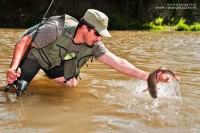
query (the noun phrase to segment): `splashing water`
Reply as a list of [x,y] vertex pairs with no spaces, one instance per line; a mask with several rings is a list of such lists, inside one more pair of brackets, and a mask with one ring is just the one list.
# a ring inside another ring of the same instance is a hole
[[179,82],[175,80],[172,76],[168,76],[169,78],[168,82],[167,83],[159,82],[157,85],[158,91],[158,95],[161,97],[176,98],[180,100],[181,100],[181,96]]
[[180,110],[180,106],[182,102],[179,84],[177,81],[170,77],[169,82],[165,83],[160,83],[156,86],[160,89],[158,89],[158,98],[156,99],[152,99],[149,94],[148,91],[144,92],[143,92],[147,87],[147,83],[144,81],[133,79],[129,81],[106,81],[106,84],[111,87],[109,87],[108,93],[105,94],[105,102],[110,105],[119,105],[124,107],[124,108],[117,111],[122,112],[126,112],[133,113],[141,117],[140,120],[142,119],[144,122],[148,123],[148,121],[158,121],[159,125],[176,125],[181,121],[179,116],[176,114],[179,114]]

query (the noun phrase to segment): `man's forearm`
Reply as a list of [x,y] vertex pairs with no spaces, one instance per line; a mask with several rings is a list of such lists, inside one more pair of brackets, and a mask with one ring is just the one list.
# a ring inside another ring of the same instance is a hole
[[130,63],[126,60],[118,57],[112,53],[110,52],[106,52],[105,54],[98,58],[98,60],[109,66],[114,69],[121,73],[125,74],[130,76],[139,78],[143,80],[147,80],[149,73],[146,72],[137,68]]
[[146,72],[142,70],[137,68],[127,61],[128,60],[122,59],[121,58],[118,60],[121,60],[119,64],[118,69],[116,66],[116,70],[124,74],[134,77],[144,80],[147,80],[149,73]]

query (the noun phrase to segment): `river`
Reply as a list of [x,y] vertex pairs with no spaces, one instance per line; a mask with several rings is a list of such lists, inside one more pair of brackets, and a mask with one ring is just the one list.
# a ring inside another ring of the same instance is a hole
[[25,29],[0,29],[0,86],[1,90],[0,95],[0,132],[13,133],[67,133],[145,133],[179,133],[200,133],[200,105],[198,102],[200,98],[200,32],[181,32],[167,31],[163,32],[141,31],[111,31],[112,38],[103,39],[106,47],[112,52],[121,57],[126,59],[137,67],[149,72],[152,71],[160,66],[164,66],[176,73],[180,78],[180,82],[171,84],[163,83],[159,84],[159,95],[157,99],[152,99],[147,92],[142,92],[147,86],[145,81],[126,76],[119,73],[96,60],[92,62],[88,61],[88,67],[84,66],[81,71],[78,87],[66,88],[47,78],[41,70],[29,85],[28,90],[34,94],[30,96],[24,95],[18,99],[14,93],[14,90],[10,90],[7,97],[3,94],[3,90],[6,85],[6,72],[10,64],[15,43]]

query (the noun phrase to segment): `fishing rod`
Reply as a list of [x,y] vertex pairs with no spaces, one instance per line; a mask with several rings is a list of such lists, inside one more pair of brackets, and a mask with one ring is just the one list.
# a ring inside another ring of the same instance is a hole
[[[35,31],[35,35],[34,33],[33,36],[26,50],[15,71],[16,71],[21,67],[29,52],[31,48],[31,46],[35,39],[38,33],[40,27],[44,24],[45,24],[46,20],[46,17],[51,7],[55,0],[52,0],[45,13],[43,17],[42,18],[41,22],[37,25],[37,27]],[[26,85],[27,87],[28,82],[24,81],[20,81],[20,83],[17,79],[16,81],[13,81],[15,82],[11,84],[7,84],[7,85],[4,90],[5,93],[7,93],[12,85],[16,90],[17,97],[18,96],[22,95],[23,91],[24,92],[30,95],[30,93],[26,91],[25,92]],[[61,0],[60,0],[55,10],[57,10],[57,8]],[[54,12],[55,14],[55,11]]]

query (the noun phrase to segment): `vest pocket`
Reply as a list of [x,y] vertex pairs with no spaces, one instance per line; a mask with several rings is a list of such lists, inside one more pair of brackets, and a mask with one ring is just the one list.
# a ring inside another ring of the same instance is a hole
[[77,76],[77,72],[75,71],[77,71],[76,66],[76,59],[71,60],[65,61],[64,66],[64,77],[67,81],[69,79]]
[[48,59],[48,54],[45,52],[48,52],[44,49],[39,49],[33,48],[32,47],[31,52],[34,57],[38,62],[41,66],[43,68],[46,70],[50,69],[52,65],[52,61],[49,57]]

